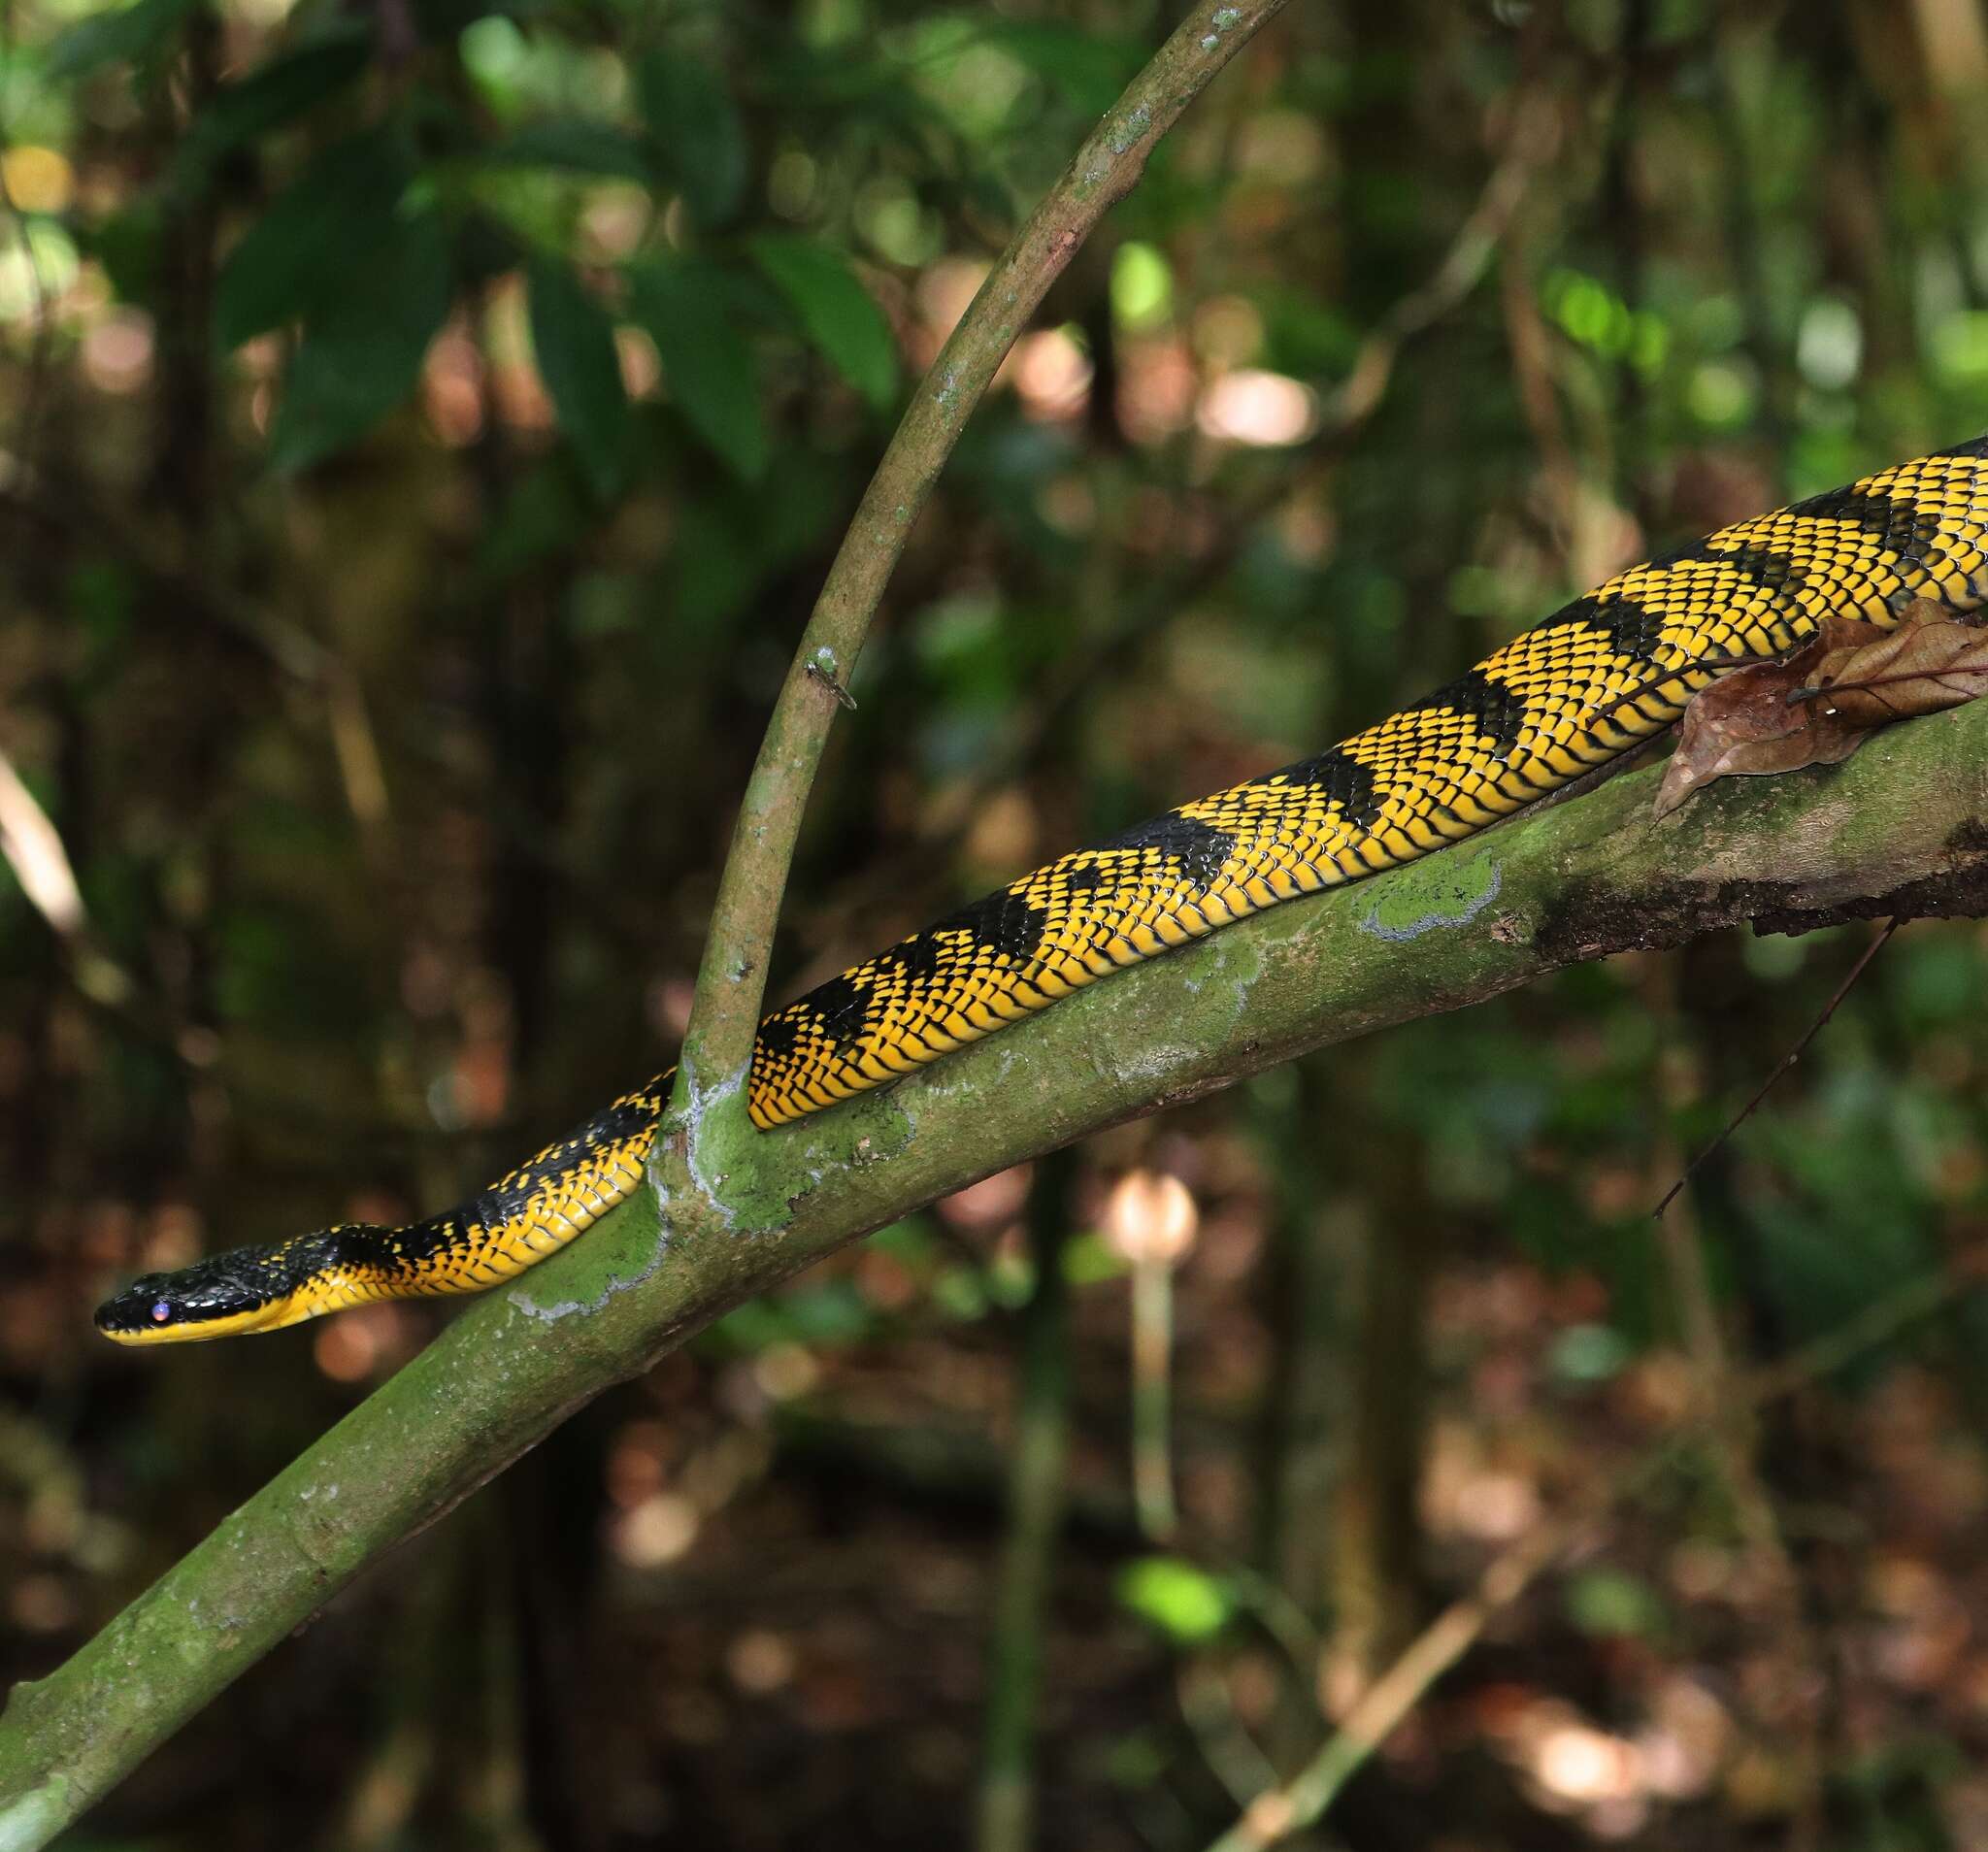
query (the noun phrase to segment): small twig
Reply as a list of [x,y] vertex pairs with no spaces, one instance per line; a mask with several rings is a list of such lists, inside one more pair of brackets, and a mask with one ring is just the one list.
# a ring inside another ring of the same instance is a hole
[[1209,1852],[1259,1852],[1317,1821],[1344,1787],[1445,1671],[1461,1659],[1494,1617],[1516,1602],[1537,1576],[1578,1540],[1600,1514],[1586,1510],[1541,1526],[1530,1537],[1491,1561],[1474,1593],[1445,1609],[1366,1691],[1321,1749],[1291,1782],[1256,1795],[1235,1825],[1211,1845]]
[[1176,1674],[1176,1691],[1180,1713],[1196,1740],[1205,1764],[1221,1783],[1235,1805],[1241,1807],[1276,1781],[1276,1770],[1242,1721],[1220,1670],[1204,1656],[1185,1660]]
[[[1289,0],[1234,0],[1217,8],[1199,3],[1122,94],[998,260],[912,397],[836,555],[775,708],[745,794],[719,885],[680,1055],[676,1106],[683,1110],[702,1089],[729,1088],[745,1077],[756,1033],[780,901],[806,804],[835,712],[895,565],[951,450],[1003,360],[1045,295],[1103,215],[1138,182],[1150,152],[1197,95]],[[744,1101],[738,1098],[720,1108],[744,1123]]]
[[1783,1399],[1809,1384],[1833,1374],[1853,1361],[1988,1282],[1988,1243],[1978,1243],[1954,1255],[1943,1269],[1920,1276],[1874,1302],[1832,1332],[1825,1333],[1776,1362],[1757,1368],[1746,1379],[1748,1404],[1757,1408]]
[[1875,956],[1898,929],[1901,922],[1895,918],[1887,921],[1860,955],[1832,997],[1793,1047],[1783,1057],[1744,1106],[1687,1165],[1651,1213],[1659,1220],[1704,1163],[1724,1145],[1755,1110],[1777,1082],[1795,1064],[1848,995]]

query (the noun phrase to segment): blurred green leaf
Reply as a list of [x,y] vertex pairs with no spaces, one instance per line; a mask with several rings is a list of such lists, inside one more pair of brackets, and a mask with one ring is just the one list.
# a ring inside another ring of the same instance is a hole
[[407,396],[417,379],[427,347],[447,317],[451,294],[449,252],[443,225],[433,215],[394,222],[366,263],[348,278],[345,288],[312,318],[287,373],[282,404],[270,438],[271,467],[287,473],[308,467],[362,436]]
[[242,144],[287,123],[355,81],[371,58],[370,34],[357,26],[271,62],[253,76],[225,87],[194,117],[173,159],[173,178],[182,185],[199,185],[215,161]]
[[775,448],[762,475],[749,482],[728,472],[715,472],[700,500],[705,518],[678,529],[664,572],[662,601],[671,613],[673,646],[680,650],[699,641],[712,644],[725,637],[731,620],[747,607],[757,590],[798,557],[829,541],[846,506],[847,480],[835,464],[790,444]]
[[141,195],[92,227],[84,228],[84,249],[101,264],[119,301],[142,306],[150,304],[158,277],[164,226],[163,209],[155,197]]
[[792,308],[810,341],[871,404],[880,410],[889,406],[898,385],[898,353],[887,319],[842,254],[823,244],[798,234],[771,233],[752,238],[749,248],[754,258]]
[[1903,1020],[1915,1034],[1929,1035],[1956,1024],[1978,1020],[1982,1009],[1984,973],[1976,948],[1958,939],[1928,937],[1902,947],[1908,955],[1893,959],[1889,988]]
[[787,1288],[774,1301],[797,1341],[830,1344],[852,1343],[872,1334],[878,1317],[856,1281],[845,1276]]
[[1191,1562],[1173,1557],[1151,1556],[1128,1564],[1117,1578],[1116,1590],[1121,1604],[1180,1645],[1196,1645],[1215,1636],[1228,1624],[1236,1608],[1226,1585]]
[[1263,318],[1262,364],[1300,378],[1341,375],[1351,365],[1360,347],[1359,333],[1343,314],[1299,291],[1268,283],[1253,291],[1253,299]]
[[1557,1336],[1547,1353],[1547,1369],[1556,1379],[1570,1384],[1590,1385],[1612,1380],[1633,1360],[1634,1352],[1626,1337],[1611,1325],[1584,1323],[1568,1327]]
[[395,140],[378,130],[356,135],[324,151],[293,185],[277,197],[232,251],[216,283],[215,327],[221,345],[230,347],[285,321],[336,304],[363,281],[379,253],[396,239],[398,207],[412,175]]
[[549,457],[520,475],[510,490],[496,519],[486,526],[476,560],[479,572],[497,581],[516,575],[571,544],[582,532],[593,513],[569,458]]
[[654,342],[666,375],[671,398],[693,427],[740,477],[754,481],[766,471],[770,448],[752,351],[728,311],[729,281],[721,268],[706,259],[660,259],[630,269],[634,314]]
[[113,61],[139,62],[160,47],[193,6],[195,0],[138,0],[135,5],[88,16],[64,30],[50,46],[44,74],[51,81],[70,81]]
[[1066,1280],[1074,1287],[1081,1288],[1123,1276],[1129,1272],[1129,1265],[1101,1233],[1085,1230],[1068,1240],[1063,1248],[1063,1270]]
[[[1890,1189],[1897,1207],[1889,1217],[1859,1205],[1842,1211],[1832,1202],[1826,1211],[1776,1202],[1756,1206],[1754,1216],[1761,1290],[1795,1336],[1805,1338],[1825,1333],[1847,1320],[1890,1289],[1934,1264],[1907,1188],[1895,1180]],[[1864,1168],[1881,1176],[1896,1170],[1868,1149],[1862,1153]],[[1853,1165],[1860,1153],[1850,1147],[1844,1155]]]
[[110,661],[123,645],[131,631],[139,595],[130,573],[123,565],[107,560],[80,561],[66,576],[64,586],[66,610],[87,641],[91,667]]
[[579,456],[598,497],[611,500],[625,480],[630,427],[629,409],[610,317],[566,263],[540,254],[528,266],[532,340],[538,367],[559,415],[560,426]]
[[613,125],[578,116],[545,118],[523,126],[489,151],[484,159],[495,166],[543,166],[634,181],[646,185],[655,182],[655,167],[639,137]]
[[741,203],[749,172],[749,151],[738,111],[716,73],[700,62],[667,50],[654,50],[643,59],[637,74],[642,110],[670,175],[681,189],[692,217],[705,226],[728,223]]
[[1100,115],[1114,101],[1147,54],[1137,41],[1124,37],[1102,36],[1076,25],[1052,21],[1017,20],[993,24],[979,36],[1020,61],[1055,88],[1074,109],[1090,116]]
[[749,1354],[785,1344],[845,1345],[874,1334],[878,1318],[854,1281],[845,1278],[791,1289],[740,1306],[712,1328],[727,1349]]
[[1667,1631],[1669,1611],[1659,1592],[1640,1577],[1616,1569],[1599,1568],[1579,1573],[1565,1590],[1567,1615],[1581,1633],[1598,1637],[1652,1638]]
[[1126,241],[1113,252],[1110,279],[1110,300],[1115,320],[1129,333],[1151,333],[1167,325],[1174,311],[1174,282],[1171,266],[1157,247],[1139,241]]

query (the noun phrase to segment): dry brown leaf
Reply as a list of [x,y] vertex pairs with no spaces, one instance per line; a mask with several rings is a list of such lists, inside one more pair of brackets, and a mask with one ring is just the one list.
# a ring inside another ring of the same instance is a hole
[[1938,602],[1919,600],[1905,610],[1897,628],[1881,631],[1862,620],[1828,618],[1815,637],[1787,658],[1743,668],[1697,694],[1686,708],[1678,742],[1654,804],[1658,818],[1674,810],[1691,793],[1721,777],[1772,775],[1847,759],[1871,732],[1898,720],[1961,705],[1988,691],[1988,631],[1958,621]]
[[1954,620],[1938,606],[1918,606],[1938,615],[1906,624],[1854,649],[1841,659],[1826,658],[1811,703],[1829,716],[1866,730],[1966,704],[1988,691],[1988,630]]
[[1740,669],[1696,694],[1686,706],[1676,749],[1669,763],[1653,808],[1659,819],[1676,809],[1696,790],[1723,777],[1771,775],[1848,757],[1861,736],[1811,703],[1792,703],[1789,697],[1815,685],[1829,654],[1851,650],[1872,631],[1869,624],[1833,618],[1792,656]]

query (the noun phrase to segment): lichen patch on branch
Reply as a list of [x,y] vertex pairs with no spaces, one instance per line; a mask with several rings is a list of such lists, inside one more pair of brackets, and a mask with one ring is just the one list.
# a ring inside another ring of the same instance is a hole
[[1470,924],[1499,897],[1503,883],[1502,868],[1496,856],[1487,849],[1466,860],[1445,856],[1410,866],[1377,894],[1358,922],[1360,931],[1388,943],[1408,943],[1433,931]]

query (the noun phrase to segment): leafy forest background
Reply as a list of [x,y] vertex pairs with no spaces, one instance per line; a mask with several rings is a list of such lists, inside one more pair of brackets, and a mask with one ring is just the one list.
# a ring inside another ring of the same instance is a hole
[[[1199,1848],[1244,1817],[1320,1848],[1779,1847],[1916,1852],[1988,1844],[1988,1311],[1965,1291],[1988,1248],[1987,939],[1965,922],[1914,925],[1884,949],[1805,1061],[1658,1223],[1651,1207],[1839,987],[1867,928],[1630,957],[1301,1064],[971,1189],[754,1304],[585,1413],[248,1676],[104,1806],[75,1847],[881,1846]],[[669,1057],[681,1027],[733,809],[795,636],[901,403],[1019,217],[1177,16],[1145,0],[930,7],[891,0],[144,1],[115,11],[14,0],[0,14],[0,1683],[48,1670],[425,1339],[445,1310],[383,1306],[269,1339],[133,1357],[93,1337],[89,1307],[132,1272],[337,1220],[396,1221],[453,1201]],[[1977,0],[1318,0],[1294,7],[1218,80],[1057,285],[966,438],[913,539],[817,790],[786,909],[775,992],[786,996],[1042,858],[1325,744],[1658,546],[1988,428],[1988,19]],[[1489,1567],[1506,1592],[1319,1825],[1278,1814],[1278,1795],[1366,1686]],[[1573,1509],[1588,1517],[1520,1588],[1495,1575]]]

